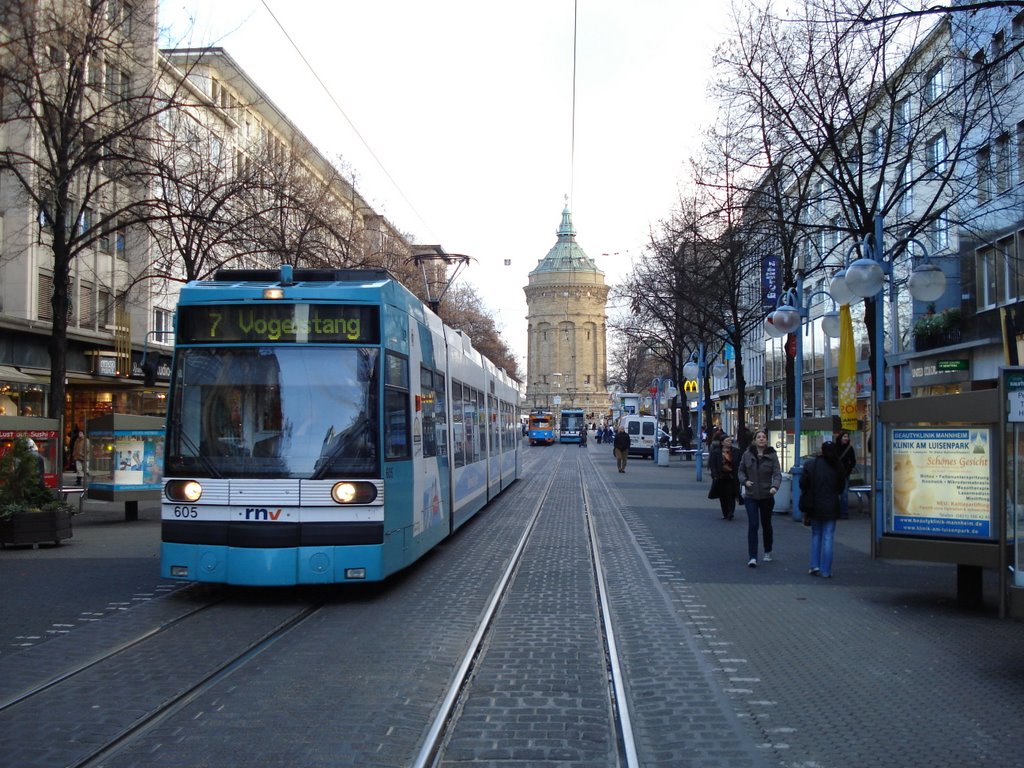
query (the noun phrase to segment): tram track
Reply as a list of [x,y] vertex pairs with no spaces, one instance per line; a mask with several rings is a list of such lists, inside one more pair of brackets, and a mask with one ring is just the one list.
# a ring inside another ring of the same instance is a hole
[[95,768],[110,756],[137,739],[143,736],[183,709],[198,697],[209,691],[234,672],[257,657],[261,653],[299,627],[323,608],[323,602],[308,607],[274,629],[242,652],[225,662],[186,690],[168,700],[102,746],[76,762],[69,764],[68,768]]
[[[526,551],[536,534],[538,523],[546,505],[551,501],[551,492],[565,458],[563,451],[534,506],[529,521],[492,593],[487,609],[481,617],[473,639],[461,661],[415,761],[411,765],[415,768],[438,768],[446,763],[446,753],[462,713],[462,708],[473,685],[478,670],[486,660],[489,640],[495,630],[495,618],[506,604],[522,567]],[[578,481],[576,498],[581,498],[593,592],[598,622],[598,642],[603,650],[603,660],[611,730],[609,741],[614,744],[614,757],[609,756],[611,764],[633,768],[639,764],[622,670],[617,657],[618,652],[597,536],[593,518],[590,497],[584,477],[583,460],[576,458],[575,477]]]
[[0,701],[0,714],[10,708],[27,701],[53,687],[66,682],[95,666],[115,660],[119,655],[175,627],[229,599],[236,590],[231,590],[213,601],[190,610],[140,634],[121,641],[101,654],[67,668],[56,675],[21,692]]
[[[3,752],[8,764],[36,765],[40,748],[48,753],[46,764],[82,768],[99,765],[126,746],[136,741],[251,661],[320,611],[326,601],[316,601],[304,605],[286,604],[254,609],[243,600],[232,600],[238,591],[233,590],[139,635],[125,639],[101,655],[67,669],[49,679],[2,702],[0,714],[9,722],[38,724],[38,732],[21,732],[19,742],[8,742]],[[69,700],[79,704],[71,737],[56,743],[45,737],[51,714]],[[225,639],[220,631],[228,621],[238,629],[233,637]]]

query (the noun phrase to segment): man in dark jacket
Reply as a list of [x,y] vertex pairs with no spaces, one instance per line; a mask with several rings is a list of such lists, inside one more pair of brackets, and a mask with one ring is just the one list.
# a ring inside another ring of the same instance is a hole
[[616,458],[618,472],[623,473],[625,472],[631,440],[629,435],[621,425],[616,432],[613,443],[613,451]]

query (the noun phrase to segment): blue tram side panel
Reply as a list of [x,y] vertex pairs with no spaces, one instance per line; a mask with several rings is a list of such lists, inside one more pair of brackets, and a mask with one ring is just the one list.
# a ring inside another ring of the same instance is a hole
[[583,409],[562,409],[560,416],[559,443],[580,443],[583,432],[586,428],[585,415]]
[[520,475],[518,383],[477,353],[467,336],[447,327],[410,292],[384,270],[294,270],[286,265],[279,270],[222,270],[210,281],[195,281],[182,288],[176,318],[176,345],[168,408],[162,508],[161,574],[168,578],[247,585],[282,585],[380,580],[409,565],[467,521]]
[[528,423],[528,437],[530,445],[550,445],[555,442],[554,427],[554,417],[550,412],[540,411],[534,411],[529,414]]

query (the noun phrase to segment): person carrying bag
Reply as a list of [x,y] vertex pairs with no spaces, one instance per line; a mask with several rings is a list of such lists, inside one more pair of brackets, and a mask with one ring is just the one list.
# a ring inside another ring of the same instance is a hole
[[711,454],[709,460],[709,467],[713,478],[711,488],[708,495],[708,499],[719,499],[723,520],[733,520],[737,501],[740,490],[736,472],[738,466],[739,452],[734,449],[732,436],[722,436],[720,449]]

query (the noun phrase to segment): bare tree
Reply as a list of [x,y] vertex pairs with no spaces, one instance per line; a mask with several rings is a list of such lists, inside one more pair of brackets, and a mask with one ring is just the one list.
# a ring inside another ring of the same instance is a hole
[[521,378],[514,354],[502,338],[500,331],[475,289],[470,285],[463,283],[449,291],[440,306],[440,316],[445,323],[466,333],[472,341],[474,348],[517,380]]
[[73,262],[82,254],[113,240],[121,250],[133,227],[148,219],[149,153],[154,123],[163,106],[154,96],[155,3],[123,3],[112,0],[90,0],[86,2],[11,0],[0,5],[0,128],[7,139],[0,149],[0,173],[17,188],[17,207],[38,211],[38,241],[53,260],[39,265],[52,273],[52,333],[48,344],[51,363],[49,405],[51,415],[60,415],[64,410],[67,333],[70,302],[69,284]]
[[[895,0],[802,0],[785,21],[776,15],[773,3],[747,6],[736,18],[736,35],[718,51],[719,92],[735,107],[742,105],[763,124],[764,149],[758,164],[775,172],[767,153],[771,148],[779,158],[801,158],[793,178],[807,180],[801,191],[781,190],[785,194],[806,194],[799,218],[779,219],[779,231],[817,232],[817,239],[795,237],[792,244],[804,244],[799,267],[808,274],[826,261],[837,266],[854,245],[872,241],[876,216],[884,218],[892,243],[888,253],[903,253],[913,241],[925,242],[953,274],[958,269],[949,232],[971,229],[978,220],[978,207],[973,204],[981,150],[990,139],[990,129],[1012,110],[1014,101],[990,76],[990,62],[965,59],[960,53],[979,47],[985,30],[954,24],[948,16],[926,24],[921,17],[895,15],[903,7]],[[880,340],[874,339],[875,300],[865,301],[864,319],[871,351]],[[868,15],[882,21],[866,26],[858,20]],[[798,253],[789,253],[789,269],[796,268]]]

